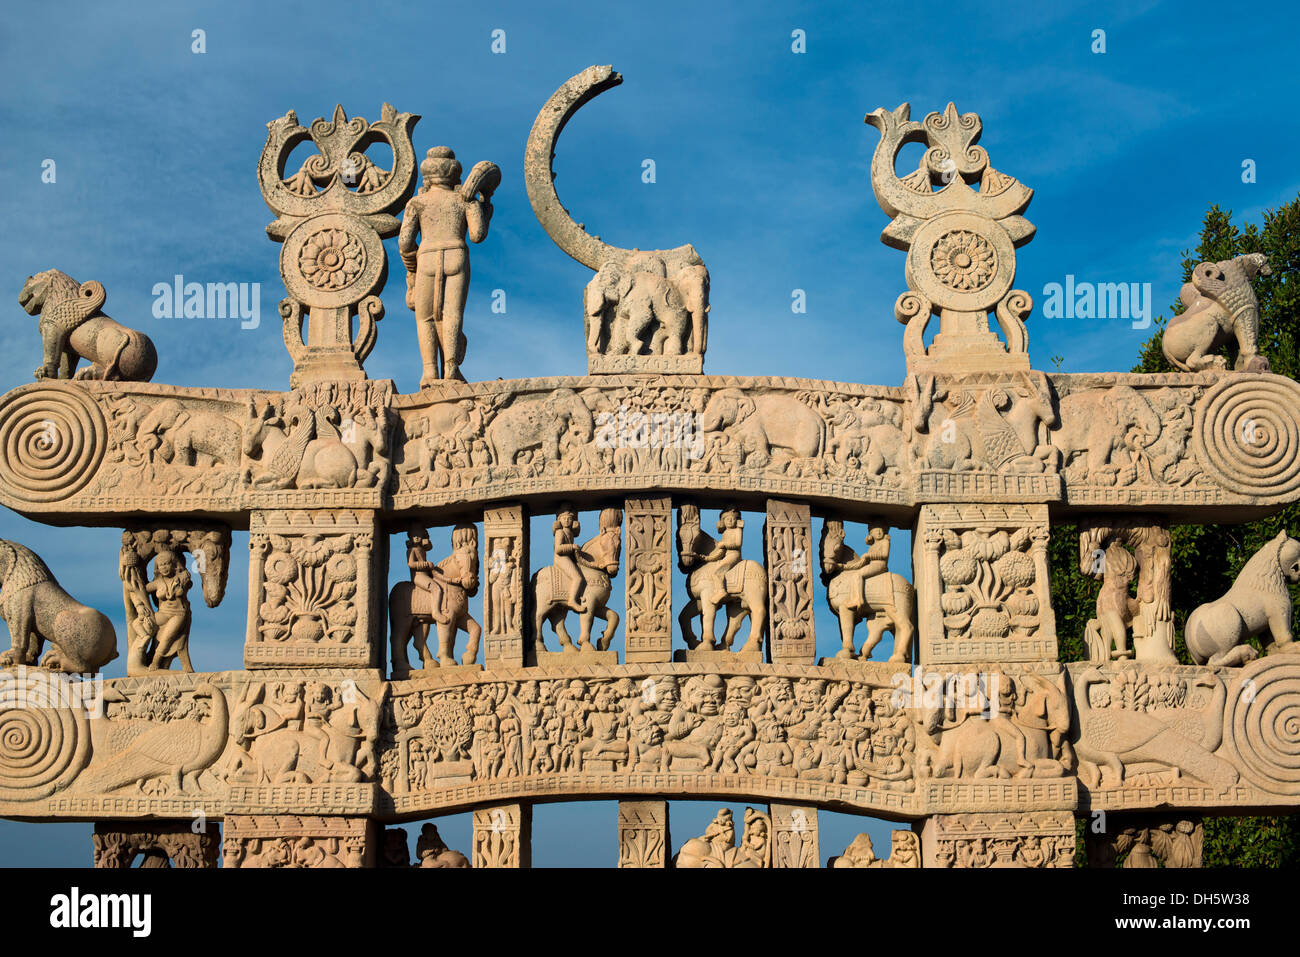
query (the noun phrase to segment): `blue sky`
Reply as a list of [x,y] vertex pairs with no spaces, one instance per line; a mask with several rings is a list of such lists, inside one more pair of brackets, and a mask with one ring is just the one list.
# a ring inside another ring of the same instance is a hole
[[[1238,11],[1207,3],[819,4],[815,10],[781,3],[527,4],[314,3],[42,3],[0,14],[0,263],[0,387],[28,383],[40,353],[34,323],[15,302],[25,276],[52,266],[107,287],[106,313],[150,334],[161,356],[156,382],[285,388],[290,367],[274,307],[283,294],[255,172],[267,122],[293,108],[304,123],[341,103],[350,114],[376,119],[383,101],[423,116],[414,133],[417,151],[450,144],[466,167],[489,158],[504,171],[489,239],[473,249],[466,370],[469,379],[584,373],[580,291],[591,274],[552,245],[530,211],[522,178],[523,145],[539,106],[566,78],[593,63],[612,63],[626,82],[585,107],[559,141],[556,188],[576,218],[617,246],[649,248],[694,243],[713,276],[708,371],[900,384],[905,370],[892,304],[903,287],[903,255],[878,242],[885,223],[865,173],[877,136],[863,114],[909,100],[914,119],[948,104],[981,114],[992,164],[1037,191],[1027,213],[1039,233],[1020,253],[1018,285],[1036,298],[1029,340],[1035,367],[1071,371],[1128,369],[1146,335],[1126,319],[1048,320],[1041,315],[1044,285],[1066,279],[1151,284],[1157,315],[1177,298],[1182,250],[1193,246],[1209,203],[1233,209],[1238,222],[1255,219],[1300,191],[1294,13],[1288,4],[1255,3]],[[36,547],[71,591],[121,621],[116,530],[47,529],[5,511],[0,534]],[[540,809],[535,840],[537,863],[612,864],[614,807],[608,803]],[[154,319],[151,288],[179,273],[188,281],[261,283],[261,327],[247,331],[234,320]],[[237,535],[229,592],[220,609],[197,608],[192,653],[201,670],[239,667],[246,598],[247,535]],[[89,864],[89,825],[44,826],[0,822],[0,864]],[[401,270],[392,252],[387,311],[368,370],[410,392],[419,380],[411,313],[403,307]],[[673,808],[674,844],[703,831],[716,806],[683,804]],[[822,857],[841,851],[862,822],[824,815]],[[466,815],[442,828],[451,844],[469,849]],[[820,644],[833,651],[833,622],[819,611]],[[894,567],[906,572],[907,535],[897,534]],[[506,290],[507,313],[491,313],[491,290]],[[870,826],[878,849],[888,848],[888,824]],[[807,313],[791,313],[793,290],[805,290]],[[491,52],[492,30],[505,30],[506,53]],[[205,30],[206,53],[192,53],[192,30]],[[806,31],[806,53],[791,52],[793,30]],[[656,183],[641,182],[644,159],[655,160]],[[1242,183],[1242,162],[1255,161],[1256,182]],[[55,160],[55,183],[42,182],[44,160]],[[1094,30],[1105,30],[1105,53],[1093,53]]]

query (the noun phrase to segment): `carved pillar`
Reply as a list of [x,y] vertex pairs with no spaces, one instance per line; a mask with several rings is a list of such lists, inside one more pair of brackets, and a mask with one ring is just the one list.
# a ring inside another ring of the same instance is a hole
[[771,661],[814,664],[816,656],[814,623],[812,540],[810,508],[807,504],[768,499],[764,532],[769,588],[769,656]]
[[484,533],[485,551],[484,632],[485,638],[484,667],[489,670],[495,667],[519,667],[524,665],[525,603],[525,583],[528,578],[528,518],[526,510],[521,504],[487,508],[484,513]]
[[[1194,815],[1140,815],[1108,814],[1090,821],[1085,833],[1088,868],[1154,868],[1162,866],[1173,868],[1202,868],[1203,838],[1203,819]],[[1116,865],[1121,854],[1125,856],[1123,863]]]
[[668,803],[664,801],[619,801],[618,809],[619,868],[666,868],[671,852]]
[[914,532],[914,559],[919,625],[919,663],[928,666],[980,662],[1056,662],[1057,656],[1055,621],[1051,603],[1047,562],[1048,514],[1045,505],[998,505],[952,504],[922,506]]
[[770,804],[769,809],[773,833],[772,868],[816,868],[820,866],[818,816],[816,807],[784,804]]
[[244,657],[246,668],[323,667],[384,668],[384,623],[386,536],[378,533],[375,511],[362,509],[276,510],[253,510],[250,520],[250,579],[248,624]]
[[1072,868],[1075,854],[1075,820],[1070,810],[1025,812],[1005,811],[930,816],[921,830],[922,866],[938,868],[1039,867]]
[[509,804],[476,809],[473,815],[473,868],[531,868],[532,804]]
[[198,831],[194,831],[194,823],[189,821],[152,821],[139,824],[124,823],[97,823],[93,834],[94,864],[95,868],[130,868],[137,854],[144,854],[141,868],[216,868],[220,842],[217,822],[204,822]]
[[625,503],[627,553],[626,558],[626,590],[625,663],[671,661],[673,633],[672,612],[672,556],[673,540],[670,496],[642,498],[628,498]]
[[377,866],[382,829],[378,823],[363,817],[281,815],[230,815],[226,817],[222,853],[223,863],[226,868],[333,867],[361,868]]

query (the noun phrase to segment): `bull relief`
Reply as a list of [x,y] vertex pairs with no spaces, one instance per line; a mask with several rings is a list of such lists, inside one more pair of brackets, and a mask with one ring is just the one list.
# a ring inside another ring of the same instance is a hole
[[[17,305],[40,321],[37,377],[0,397],[0,502],[37,522],[122,529],[121,549],[86,561],[121,580],[125,633],[83,601],[90,590],[19,542],[0,542],[0,602],[11,640],[0,667],[0,735],[0,815],[25,820],[94,821],[97,865],[272,867],[529,867],[535,802],[618,800],[609,861],[623,867],[812,867],[823,863],[819,810],[873,815],[897,824],[888,858],[864,832],[828,861],[833,868],[1064,867],[1074,862],[1076,818],[1115,811],[1123,826],[1094,850],[1099,862],[1196,864],[1202,814],[1291,812],[1300,800],[1300,680],[1289,588],[1300,579],[1300,542],[1284,530],[1252,556],[1220,599],[1188,610],[1171,578],[1171,526],[1256,520],[1300,499],[1300,384],[1271,372],[1260,354],[1254,279],[1269,272],[1262,256],[1198,265],[1164,341],[1176,374],[1048,374],[1030,367],[1026,329],[1031,297],[1014,288],[1017,250],[1032,237],[1029,188],[989,163],[978,116],[949,107],[913,122],[908,105],[867,115],[880,136],[869,170],[889,245],[907,253],[896,314],[907,371],[903,383],[872,385],[772,376],[703,375],[711,278],[693,245],[649,251],[606,244],[560,206],[552,168],[558,135],[583,104],[622,81],[608,65],[577,73],[546,100],[527,140],[522,176],[543,232],[593,273],[582,296],[587,376],[465,381],[469,244],[485,241],[507,164],[463,165],[449,147],[433,147],[418,166],[410,136],[417,117],[384,105],[380,119],[273,119],[257,170],[288,295],[280,308],[294,373],[278,389],[154,384],[158,358],[147,336],[104,315],[104,286],[51,270],[26,278]],[[421,358],[420,389],[407,395],[362,368],[379,332],[388,238],[397,237]],[[1079,526],[1078,566],[1099,582],[1084,662],[1060,664],[1047,544],[1053,522]],[[231,533],[249,531],[244,670],[211,673],[205,612],[221,601],[232,566]],[[700,835],[670,835],[670,800],[728,801]],[[473,845],[449,849],[428,817],[473,812]],[[897,174],[897,154],[909,142],[927,147],[915,172]],[[222,825],[222,836],[187,837],[194,812]],[[317,149],[296,171],[285,167],[293,148],[309,142]],[[391,170],[366,156],[380,142],[392,150]],[[896,542],[911,530],[910,572]],[[1214,350],[1236,343],[1234,368]],[[413,857],[403,825],[419,826]]]

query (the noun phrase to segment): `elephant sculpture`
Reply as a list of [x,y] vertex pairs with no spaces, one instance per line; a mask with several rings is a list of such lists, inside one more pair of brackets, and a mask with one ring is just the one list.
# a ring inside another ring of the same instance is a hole
[[486,436],[497,466],[514,465],[520,452],[538,448],[546,461],[558,461],[560,457],[560,440],[566,434],[574,429],[582,442],[590,441],[594,435],[594,418],[583,398],[570,389],[560,388],[543,397],[531,397],[514,403],[497,414],[486,428]]
[[77,674],[96,672],[117,656],[115,630],[106,615],[74,600],[59,584],[43,561],[29,549],[15,542],[0,539],[0,610],[11,633],[11,648],[0,656],[0,667],[36,665],[45,641],[52,646],[39,665],[54,670]]
[[1238,348],[1238,356],[1234,367],[1237,371],[1268,372],[1270,368],[1267,359],[1258,353],[1258,302],[1250,282],[1258,275],[1271,276],[1271,269],[1265,254],[1253,253],[1218,262],[1202,262],[1194,268],[1190,282],[1182,286],[1179,294],[1186,311],[1171,319],[1163,332],[1162,349],[1169,362],[1182,371],[1197,372],[1209,369],[1222,370],[1226,369],[1226,359],[1211,352],[1235,337]]
[[816,411],[793,396],[779,393],[747,393],[739,389],[727,388],[714,392],[700,416],[700,428],[706,432],[729,430],[732,437],[746,453],[749,464],[762,467],[770,461],[773,449],[783,450],[793,457],[814,458],[821,454],[826,445],[826,424]]
[[679,355],[688,349],[692,339],[692,316],[677,285],[669,279],[664,259],[655,254],[634,252],[624,260],[612,260],[602,265],[584,291],[584,301],[588,352],[600,354],[633,355],[641,354]]
[[[157,367],[157,354],[153,343],[145,334],[122,325],[99,311],[107,298],[103,285],[93,281],[80,283],[61,271],[51,269],[27,277],[17,301],[29,315],[39,316],[38,327],[42,342],[42,364],[35,372],[35,378],[94,379],[109,381],[150,381]],[[81,358],[87,359],[91,365],[77,373],[76,367]]]
[[[1053,433],[1053,444],[1061,451],[1062,467],[1068,467],[1077,458],[1084,457],[1088,478],[1110,484],[1117,482],[1123,472],[1136,468],[1136,458],[1159,438],[1162,427],[1161,418],[1142,394],[1127,386],[1115,386],[1107,389],[1092,389],[1066,395],[1060,399],[1060,428]],[[1123,452],[1128,452],[1129,461],[1122,461]]]
[[136,428],[136,447],[146,459],[159,449],[163,458],[184,466],[206,465],[238,466],[240,459],[241,428],[227,417],[215,412],[189,409],[177,399],[167,398],[155,405],[139,422]]

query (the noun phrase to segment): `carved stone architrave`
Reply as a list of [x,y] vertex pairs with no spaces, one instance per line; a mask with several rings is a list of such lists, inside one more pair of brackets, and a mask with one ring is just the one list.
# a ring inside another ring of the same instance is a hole
[[473,814],[473,868],[531,868],[532,804],[507,804],[476,809]]
[[142,855],[141,868],[216,868],[221,844],[217,822],[204,822],[200,830],[194,831],[195,821],[152,821],[139,824],[124,823],[97,823],[93,834],[94,864],[96,868],[130,868],[138,855]]
[[996,505],[952,504],[922,506],[914,529],[913,555],[919,626],[919,664],[928,665],[967,663],[1057,661],[1055,620],[1051,602],[1047,550],[1049,534],[1048,513],[1046,505]]
[[618,867],[623,868],[661,869],[666,867],[671,849],[668,801],[620,801],[618,807],[618,829],[619,851]]
[[247,668],[324,667],[384,668],[383,620],[384,573],[387,563],[387,536],[379,534],[375,511],[360,509],[253,510],[250,520],[250,578],[248,627],[244,660]]
[[[1128,815],[1113,814],[1093,820],[1104,827],[1097,831],[1092,823],[1084,833],[1089,868],[1113,868],[1117,866],[1127,869],[1154,868],[1201,868],[1203,864],[1203,824],[1200,816],[1183,814],[1165,815]],[[1124,858],[1123,864],[1116,864],[1122,854]]]
[[223,865],[228,868],[367,868],[378,866],[382,826],[373,820],[362,817],[340,817],[256,814],[226,816],[222,853]]
[[814,608],[812,540],[810,508],[806,503],[769,499],[764,534],[769,585],[770,641],[770,660],[812,664],[816,656],[816,642],[814,628]]
[[999,867],[1068,868],[1073,866],[1076,840],[1074,816],[1069,810],[1028,812],[1006,811],[930,816],[921,829],[922,866],[929,868],[984,868]]
[[772,868],[816,868],[820,866],[818,816],[816,807],[773,803],[769,807],[773,833]]
[[628,663],[670,661],[673,636],[672,601],[672,561],[673,537],[670,496],[625,499],[627,553],[626,558],[626,619],[624,660]]
[[515,667],[524,665],[525,603],[525,584],[528,578],[528,521],[526,509],[521,504],[488,507],[484,513],[485,574],[484,607],[485,667],[491,669],[497,666]]

